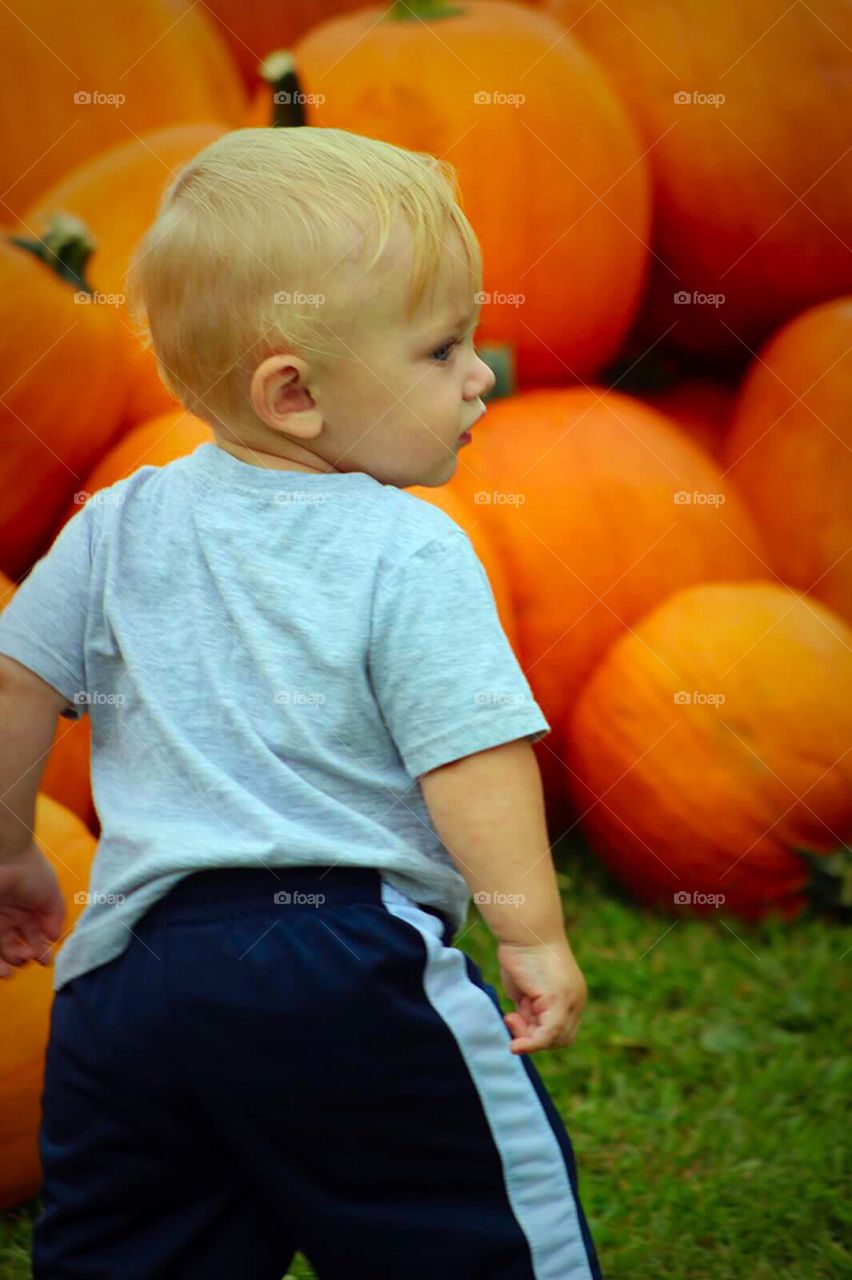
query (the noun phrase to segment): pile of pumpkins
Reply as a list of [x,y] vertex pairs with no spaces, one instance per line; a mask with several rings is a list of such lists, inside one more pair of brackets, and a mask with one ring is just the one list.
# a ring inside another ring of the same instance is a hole
[[[490,579],[501,621],[553,731],[536,745],[554,838],[575,827],[612,873],[642,903],[675,913],[725,911],[746,920],[797,918],[817,891],[849,902],[848,856],[852,824],[852,10],[841,0],[817,0],[779,12],[771,1],[698,0],[514,3],[510,0],[397,0],[391,7],[284,0],[128,0],[120,7],[78,0],[72,24],[59,0],[13,0],[0,11],[0,29],[17,74],[0,80],[0,172],[6,209],[0,241],[0,365],[6,390],[0,408],[0,607],[86,498],[144,465],[166,465],[214,436],[172,400],[124,313],[124,272],[173,172],[229,128],[278,126],[273,103],[279,49],[289,51],[305,101],[301,124],[348,129],[446,158],[456,169],[465,209],[482,245],[486,297],[476,343],[508,375],[446,487],[410,491],[447,511],[469,534]],[[0,1206],[17,1203],[38,1190],[38,1102],[53,972],[30,964],[0,987],[6,1045],[0,1065]],[[100,831],[89,784],[89,721],[59,721],[38,801],[36,834],[63,879],[72,927]]]

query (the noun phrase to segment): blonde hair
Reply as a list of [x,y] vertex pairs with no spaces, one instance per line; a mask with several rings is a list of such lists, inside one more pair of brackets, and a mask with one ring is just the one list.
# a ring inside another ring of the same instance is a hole
[[375,253],[354,281],[380,261],[397,215],[402,214],[411,228],[412,260],[406,315],[410,321],[447,264],[449,231],[458,232],[471,300],[481,288],[482,268],[478,240],[463,212],[454,167],[432,156],[339,129],[306,126],[239,129],[223,134],[179,170],[162,196],[155,220],[135,248],[125,283],[130,318],[144,347],[153,349],[162,383],[185,407],[215,428],[246,419],[251,373],[264,358],[282,349],[333,357],[336,349],[319,345],[334,334],[335,313],[357,315],[359,298],[333,294],[334,269],[360,258],[364,243],[376,238]]

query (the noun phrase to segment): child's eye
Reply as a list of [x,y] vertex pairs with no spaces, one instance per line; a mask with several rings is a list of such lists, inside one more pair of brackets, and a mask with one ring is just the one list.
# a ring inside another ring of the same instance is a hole
[[431,357],[439,363],[447,363],[447,359],[441,359],[441,353],[444,352],[450,353],[456,344],[455,340],[444,344],[433,352]]

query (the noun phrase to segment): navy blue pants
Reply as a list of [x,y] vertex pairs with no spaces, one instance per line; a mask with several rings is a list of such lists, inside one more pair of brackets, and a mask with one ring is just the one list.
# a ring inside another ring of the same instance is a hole
[[205,870],[181,880],[140,920],[124,953],[69,982],[53,996],[39,1145],[45,1174],[32,1243],[33,1280],[280,1280],[299,1249],[323,1280],[597,1280],[601,1274],[579,1197],[574,1154],[563,1124],[529,1057],[512,1055],[497,993],[452,940],[450,924],[388,885],[374,868],[333,867]]

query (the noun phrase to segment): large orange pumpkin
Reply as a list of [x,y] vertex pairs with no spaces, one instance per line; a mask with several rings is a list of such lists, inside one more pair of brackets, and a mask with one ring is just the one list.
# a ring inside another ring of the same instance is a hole
[[644,903],[699,912],[721,911],[756,920],[773,911],[790,919],[801,913],[814,866],[852,840],[852,632],[838,616],[816,602],[770,582],[712,582],[679,591],[641,619],[611,647],[583,689],[572,716],[567,741],[568,783],[590,843],[618,878]]
[[[39,790],[67,808],[83,820],[89,829],[95,831],[99,826],[91,789],[90,768],[91,727],[88,714],[74,721],[58,716],[53,742],[46,760],[39,784]],[[10,601],[16,589],[16,584],[0,572],[0,613]]]
[[[0,1210],[8,1209],[37,1194],[43,1177],[37,1141],[41,1115],[40,1101],[44,1077],[44,1064],[53,994],[54,967],[30,962],[0,982],[0,1023],[4,1030],[0,1046]],[[57,874],[66,904],[64,935],[70,932],[84,906],[83,901],[75,902],[75,894],[86,891],[97,842],[78,817],[41,792],[36,803],[34,836]]]
[[[598,4],[582,0],[549,0],[545,8],[602,60],[642,132],[654,178],[654,265],[642,324],[649,338],[673,327],[667,340],[697,352],[726,352],[742,359],[777,326],[804,308],[852,288],[852,56],[852,6],[845,0],[782,4],[777,0],[612,0]],[[725,295],[721,306],[694,300],[695,295]],[[678,294],[689,295],[688,305],[674,301]],[[725,102],[707,101],[720,93]]]
[[554,730],[538,754],[548,792],[553,795],[562,784],[558,754],[565,718],[587,678],[612,642],[640,616],[676,589],[717,577],[754,578],[764,573],[759,536],[742,503],[707,455],[662,415],[620,393],[573,389],[544,389],[493,402],[465,448],[451,485],[477,506],[507,569],[518,626],[520,658],[535,695]]
[[764,534],[773,564],[785,582],[816,597],[852,622],[852,355],[852,297],[846,296],[807,311],[774,336],[753,364],[736,405],[734,423],[725,443],[724,460]]
[[93,244],[87,229],[74,219],[57,219],[39,241],[17,238],[7,230],[0,238],[0,360],[4,389],[0,418],[0,567],[17,580],[51,541],[53,526],[85,473],[117,434],[124,385],[116,375],[122,339],[114,307],[93,301],[86,268]]
[[131,135],[166,125],[219,118],[237,125],[245,111],[244,89],[219,32],[200,5],[184,0],[124,0],[119,6],[95,0],[76,0],[72,11],[55,0],[11,0],[0,6],[0,45],[4,50],[7,72],[0,80],[0,174],[7,219],[21,215],[38,194],[87,157]]
[[534,8],[504,0],[455,0],[445,14],[414,0],[396,6],[367,8],[314,26],[292,49],[308,125],[341,128],[446,159],[457,171],[465,211],[481,243],[484,269],[480,343],[508,344],[515,350],[518,385],[590,377],[617,351],[635,312],[645,275],[649,224],[648,174],[636,133],[600,66],[554,21]]
[[[129,138],[87,159],[43,193],[25,213],[25,225],[41,229],[59,212],[75,215],[85,223],[97,243],[88,267],[88,280],[97,292],[124,298],[130,254],[154,219],[163,190],[179,168],[228,129],[225,123],[207,121],[157,130]],[[116,311],[125,348],[126,369],[112,375],[121,378],[127,387],[119,426],[122,431],[176,404],[158,376],[152,351],[145,349],[130,327],[122,300]]]

